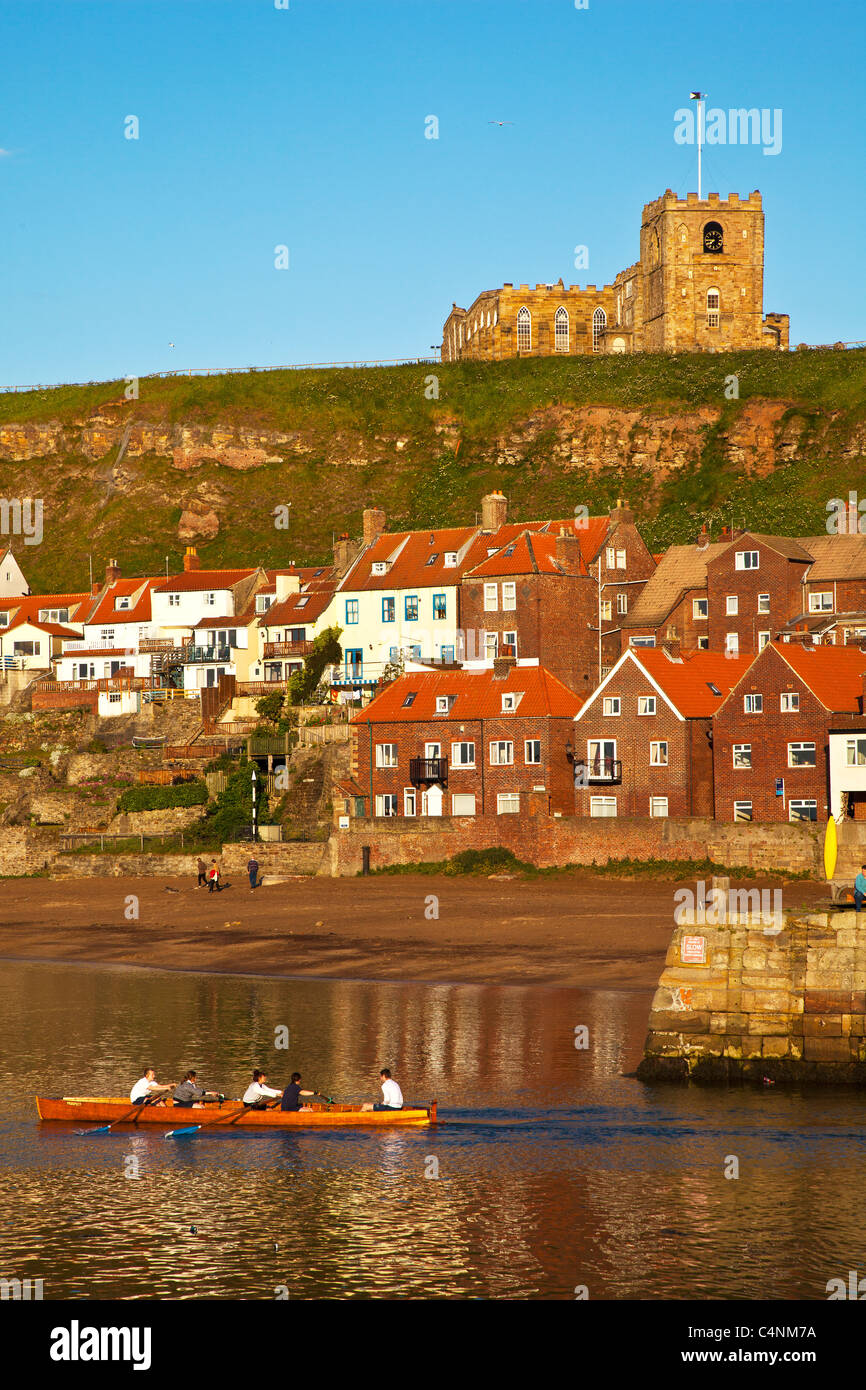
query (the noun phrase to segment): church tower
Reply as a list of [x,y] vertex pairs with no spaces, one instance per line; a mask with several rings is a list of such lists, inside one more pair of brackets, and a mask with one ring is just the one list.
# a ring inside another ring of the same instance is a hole
[[643,350],[648,351],[680,350],[703,351],[788,346],[787,315],[763,315],[764,217],[760,192],[754,191],[747,200],[731,193],[724,201],[716,192],[701,201],[694,192],[681,200],[669,189],[660,198],[644,207],[640,238],[640,259],[643,282]]

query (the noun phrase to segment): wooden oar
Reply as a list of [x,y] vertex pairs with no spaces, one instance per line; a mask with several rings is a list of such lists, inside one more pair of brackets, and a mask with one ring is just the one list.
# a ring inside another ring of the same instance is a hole
[[87,1137],[109,1132],[115,1125],[129,1120],[135,1115],[149,1102],[145,1099],[135,1105],[132,1111],[128,1115],[120,1117],[116,1120],[110,1123],[88,1131],[80,1130],[75,1132],[80,1136]]

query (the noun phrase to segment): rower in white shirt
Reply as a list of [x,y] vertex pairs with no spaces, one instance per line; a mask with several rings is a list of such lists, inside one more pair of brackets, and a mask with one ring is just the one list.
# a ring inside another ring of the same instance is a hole
[[268,1109],[268,1101],[274,1099],[280,1099],[282,1095],[282,1090],[276,1090],[269,1087],[265,1084],[267,1079],[265,1072],[257,1068],[253,1072],[253,1079],[243,1096],[243,1103],[247,1108]]
[[404,1102],[402,1092],[398,1084],[391,1077],[391,1072],[387,1067],[380,1070],[380,1079],[383,1100],[381,1104],[365,1103],[361,1108],[365,1110],[399,1110],[403,1108]]
[[162,1086],[155,1081],[155,1069],[149,1067],[145,1069],[143,1075],[133,1086],[130,1093],[130,1103],[135,1104],[143,1104],[148,1103],[159,1095],[172,1091],[175,1083]]

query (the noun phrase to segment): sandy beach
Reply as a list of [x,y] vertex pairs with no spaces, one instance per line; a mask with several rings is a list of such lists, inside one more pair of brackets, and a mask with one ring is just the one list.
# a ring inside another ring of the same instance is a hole
[[[652,988],[658,980],[673,925],[675,883],[658,881],[626,882],[576,873],[534,880],[400,875],[350,879],[300,878],[250,891],[246,880],[236,879],[217,896],[177,878],[0,881],[0,959],[88,962],[184,970],[320,977],[627,988]],[[783,887],[784,907],[814,906],[826,900],[826,887],[797,881]],[[127,918],[131,896],[137,899],[138,921]],[[737,883],[738,887],[769,886],[769,879]]]

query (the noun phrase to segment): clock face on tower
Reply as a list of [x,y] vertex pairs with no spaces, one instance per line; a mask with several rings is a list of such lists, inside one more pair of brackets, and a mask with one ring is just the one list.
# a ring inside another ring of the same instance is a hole
[[723,231],[720,225],[716,222],[710,222],[705,225],[703,232],[703,249],[705,253],[717,254],[722,253],[724,244]]

